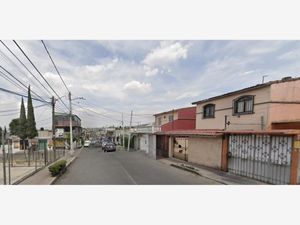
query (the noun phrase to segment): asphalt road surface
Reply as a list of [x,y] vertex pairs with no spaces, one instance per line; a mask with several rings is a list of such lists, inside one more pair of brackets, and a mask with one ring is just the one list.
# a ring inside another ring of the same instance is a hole
[[100,148],[88,148],[83,150],[73,164],[71,164],[66,173],[57,180],[55,184],[66,185],[75,185],[112,184],[125,184],[123,185],[138,184],[146,185],[155,184],[218,184],[218,183],[200,176],[172,167],[161,162],[147,157],[143,152],[127,152],[121,151],[104,153]]

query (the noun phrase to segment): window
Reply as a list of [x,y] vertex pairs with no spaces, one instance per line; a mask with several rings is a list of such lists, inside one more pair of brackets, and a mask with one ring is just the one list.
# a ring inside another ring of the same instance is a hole
[[203,118],[214,118],[215,116],[215,105],[213,104],[207,104],[209,105],[205,105],[203,108]]
[[254,96],[243,96],[235,100],[234,101],[234,114],[246,114],[253,113],[254,100]]
[[169,118],[169,122],[173,121],[173,115],[169,115],[168,120]]

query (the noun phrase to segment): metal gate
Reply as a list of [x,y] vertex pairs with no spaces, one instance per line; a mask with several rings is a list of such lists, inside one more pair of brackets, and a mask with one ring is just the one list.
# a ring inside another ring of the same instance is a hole
[[276,184],[288,184],[290,181],[290,175],[291,155],[293,138],[290,136],[281,136],[259,135],[229,135],[228,171],[230,172],[266,182]]
[[174,140],[173,157],[176,158],[183,160],[188,161],[188,140],[187,138],[179,137],[175,137]]

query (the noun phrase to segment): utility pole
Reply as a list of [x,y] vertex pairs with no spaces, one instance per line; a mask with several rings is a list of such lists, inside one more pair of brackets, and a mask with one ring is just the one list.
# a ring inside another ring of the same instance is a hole
[[130,148],[131,132],[132,120],[132,116],[133,112],[131,109],[130,123],[129,132],[128,145],[128,150],[127,148],[128,152]]
[[125,137],[124,130],[124,125],[123,112],[122,114],[122,145],[124,150],[125,148],[125,144],[124,135]]
[[53,145],[52,143],[53,148],[54,160],[56,160],[56,152],[55,137],[55,99],[53,95],[52,97],[52,102],[51,100],[52,108],[52,141]]
[[2,132],[2,151],[3,167],[3,184],[6,185],[6,164],[5,149],[5,137],[4,139],[5,134],[3,133],[5,133],[5,129],[3,129]]
[[72,103],[71,92],[69,92],[69,99],[70,115],[70,155],[73,155],[74,150],[73,149],[73,136],[72,121]]

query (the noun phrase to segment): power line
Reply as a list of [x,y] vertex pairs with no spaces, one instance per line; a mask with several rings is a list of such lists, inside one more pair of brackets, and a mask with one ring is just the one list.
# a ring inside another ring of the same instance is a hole
[[30,59],[20,46],[18,44],[14,39],[13,41],[15,44],[27,59],[35,69],[38,73],[43,79],[55,94],[59,100],[63,103],[65,107],[69,110],[67,106],[61,99],[57,93],[45,78],[38,69],[35,65]]
[[24,68],[34,77],[37,82],[38,80],[38,82],[48,93],[48,95],[49,93],[51,97],[52,94],[51,93],[41,82],[28,68],[14,53],[1,39],[0,41],[5,48],[11,53]]
[[56,63],[55,65],[54,61],[51,56],[43,40],[41,40],[42,43],[51,61],[57,73],[60,77],[60,78],[68,92],[70,92],[61,75],[58,69],[57,68]]
[[1,71],[0,72],[0,76],[1,76],[6,80],[18,88],[19,88],[23,90],[24,90],[22,86],[21,86],[17,83],[14,81],[4,73]]
[[[27,86],[24,84],[10,72],[4,68],[4,67],[0,65],[0,69],[1,67],[2,69],[3,70],[13,78],[21,85],[23,86],[25,91],[27,91]],[[33,94],[34,95],[44,101],[46,100],[44,99],[34,91],[32,89],[31,91]],[[3,75],[3,72],[2,73]]]
[[[23,94],[18,93],[10,90],[6,89],[0,87],[0,91],[1,91],[12,94],[26,98],[27,98],[29,97]],[[49,102],[39,99],[33,97],[32,100],[43,102],[47,103],[51,103]]]
[[77,104],[74,104],[74,105],[79,107],[84,110],[87,110],[101,116],[107,118],[120,122],[122,122],[122,121],[111,117],[107,116],[95,111],[88,108],[85,108]]

